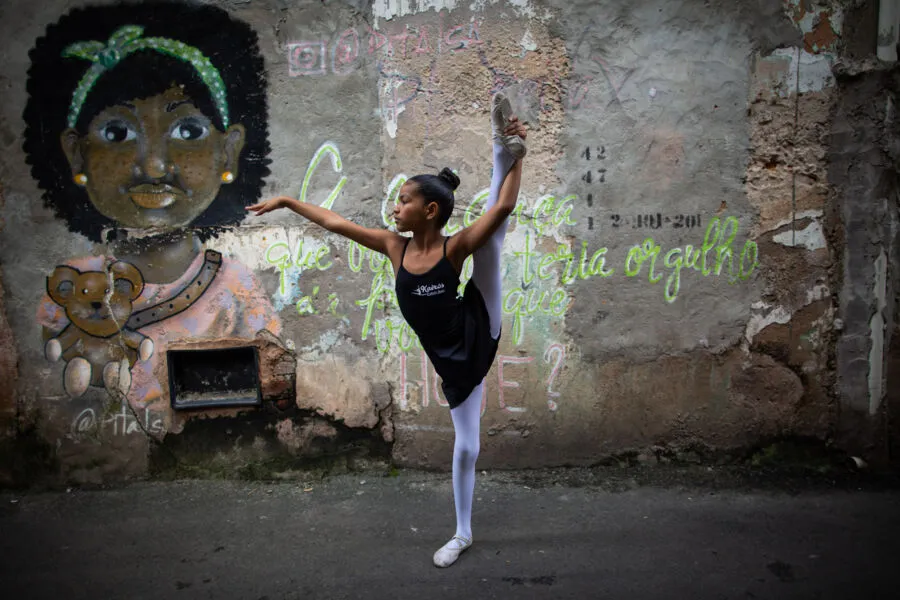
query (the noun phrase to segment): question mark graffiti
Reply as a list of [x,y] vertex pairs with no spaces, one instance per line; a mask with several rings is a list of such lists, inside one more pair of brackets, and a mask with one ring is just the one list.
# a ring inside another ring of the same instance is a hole
[[549,410],[555,412],[558,408],[558,404],[554,399],[560,397],[560,392],[553,390],[553,385],[565,358],[565,348],[559,343],[550,345],[544,355],[544,360],[549,363],[553,361],[553,355],[556,354],[556,361],[551,371],[547,381],[547,393],[548,397],[547,401]]

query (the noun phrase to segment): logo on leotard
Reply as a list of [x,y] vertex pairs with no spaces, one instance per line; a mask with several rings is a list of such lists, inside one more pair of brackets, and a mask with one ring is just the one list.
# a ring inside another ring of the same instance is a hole
[[420,285],[411,292],[414,295],[422,297],[427,297],[439,295],[444,293],[445,289],[444,283],[437,283],[439,284],[424,285]]

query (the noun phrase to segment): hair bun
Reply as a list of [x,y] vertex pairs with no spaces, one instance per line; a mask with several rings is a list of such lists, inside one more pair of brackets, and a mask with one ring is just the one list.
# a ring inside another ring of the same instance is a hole
[[455,191],[458,187],[460,183],[460,179],[453,171],[446,167],[439,172],[438,177],[447,183],[451,189]]

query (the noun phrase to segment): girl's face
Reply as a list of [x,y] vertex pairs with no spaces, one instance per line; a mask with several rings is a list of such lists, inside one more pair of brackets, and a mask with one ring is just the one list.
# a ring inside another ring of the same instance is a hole
[[84,186],[92,202],[99,212],[126,228],[145,228],[174,229],[188,226],[213,202],[223,182],[222,175],[227,171],[237,177],[238,158],[244,143],[245,131],[242,125],[232,125],[223,134],[215,128],[209,118],[196,108],[180,87],[174,86],[162,94],[105,108],[92,119],[85,136],[70,128],[62,133],[61,141],[74,175],[82,173],[88,177]]
[[401,186],[397,202],[394,207],[393,215],[398,231],[418,231],[431,224],[435,223],[439,212],[438,205],[433,202],[426,205],[424,199],[418,189],[418,185],[414,182],[407,182]]

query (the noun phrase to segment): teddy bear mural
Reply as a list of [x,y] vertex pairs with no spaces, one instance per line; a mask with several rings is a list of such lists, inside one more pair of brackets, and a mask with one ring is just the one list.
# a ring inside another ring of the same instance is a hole
[[127,322],[133,312],[133,303],[141,294],[144,284],[141,274],[133,265],[120,261],[111,264],[108,272],[96,271],[82,272],[67,266],[58,266],[48,279],[47,292],[55,303],[64,308],[69,324],[57,335],[46,342],[45,353],[49,360],[56,361],[62,358],[68,362],[65,371],[65,388],[71,395],[78,396],[84,393],[89,385],[100,386],[102,382],[109,389],[117,388],[126,393],[130,386],[130,368],[138,357],[145,362],[153,353],[153,343],[149,338],[129,328]]
[[91,256],[74,257],[48,268],[47,291],[37,310],[48,360],[66,361],[62,386],[67,394],[76,398],[92,386],[126,392],[130,402],[144,407],[167,398],[166,348],[172,341],[253,337],[263,328],[278,336],[281,322],[253,272],[236,259],[210,248],[218,234],[242,222],[246,206],[257,201],[268,169],[269,153],[265,68],[253,29],[214,6],[169,2],[90,6],[73,10],[49,26],[29,54],[24,150],[45,202],[72,232],[95,243]]

